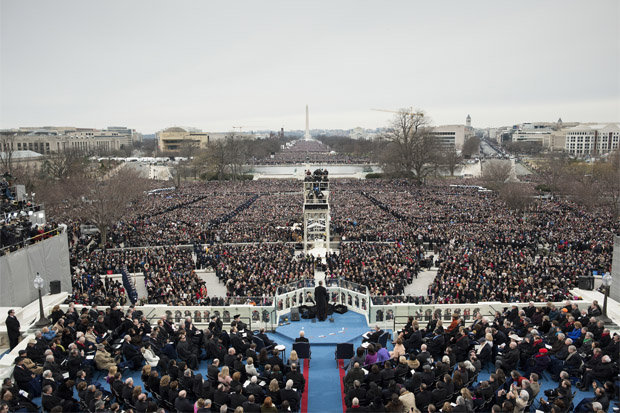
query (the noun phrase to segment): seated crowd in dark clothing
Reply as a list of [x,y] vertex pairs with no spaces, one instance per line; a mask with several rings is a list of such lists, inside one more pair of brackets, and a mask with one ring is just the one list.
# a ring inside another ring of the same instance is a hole
[[[164,410],[190,413],[223,411],[258,412],[265,408],[280,411],[299,411],[306,381],[300,370],[296,353],[292,352],[287,360],[283,360],[276,346],[263,330],[254,334],[237,315],[226,327],[218,316],[211,317],[207,329],[197,329],[190,316],[178,322],[164,316],[152,326],[143,314],[132,306],[125,309],[116,305],[101,312],[96,306],[78,309],[71,304],[66,313],[55,306],[50,317],[52,324],[36,334],[15,360],[13,379],[5,380],[0,397],[0,411],[39,411],[33,400],[41,395],[41,406],[44,412],[111,412],[129,411],[143,413]],[[142,386],[137,385],[127,374],[128,370],[141,370]],[[202,360],[208,360],[208,368],[203,374],[197,370]],[[105,374],[107,385],[102,385],[93,378]],[[78,396],[74,398],[74,387]]]
[[[593,406],[605,412],[618,394],[614,382],[617,378],[620,349],[620,334],[611,334],[597,317],[602,315],[597,303],[581,310],[574,304],[568,303],[559,310],[552,305],[538,308],[532,304],[520,310],[515,306],[495,315],[492,323],[478,313],[470,326],[465,327],[461,317],[455,314],[451,323],[445,328],[438,314],[433,315],[424,328],[412,316],[395,338],[394,351],[388,352],[379,344],[373,343],[382,331],[378,329],[369,335],[367,347],[359,347],[348,365],[344,381],[347,412],[413,411],[430,412],[438,411],[463,412],[523,412],[535,403],[538,409],[546,412],[597,411]],[[594,391],[593,397],[584,399],[578,405],[572,401],[575,386],[581,389]],[[558,383],[557,388],[539,394],[543,374],[549,375]],[[478,381],[478,375],[481,369],[494,369],[488,380]]]

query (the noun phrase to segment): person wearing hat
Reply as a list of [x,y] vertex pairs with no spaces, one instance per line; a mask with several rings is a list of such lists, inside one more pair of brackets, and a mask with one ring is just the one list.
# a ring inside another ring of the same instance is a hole
[[547,349],[543,347],[539,349],[538,353],[533,356],[529,361],[527,370],[524,376],[528,377],[531,373],[535,373],[541,376],[544,371],[550,366],[551,360]]
[[222,331],[223,323],[221,319],[217,316],[213,315],[209,324],[208,328],[215,336],[219,336]]
[[416,359],[412,359],[414,360],[409,359],[408,361],[407,359],[407,365],[410,370],[417,370],[420,366],[420,362]]
[[233,316],[233,319],[236,324],[237,328],[238,331],[242,332],[246,330],[247,330],[247,324],[246,324],[240,320],[240,314],[237,314]]
[[29,339],[26,350],[28,356],[33,362],[38,363],[44,363],[44,352],[43,348],[37,345],[37,340],[33,339]]
[[34,374],[24,366],[23,358],[17,357],[15,360],[15,366],[13,372],[13,376],[17,385],[19,389],[23,390],[35,397],[41,396],[41,382],[40,377]]
[[21,335],[20,330],[20,324],[18,320],[15,315],[15,311],[11,308],[8,312],[8,316],[5,321],[7,329],[7,334],[9,338],[10,347],[9,351],[16,347],[19,341]]

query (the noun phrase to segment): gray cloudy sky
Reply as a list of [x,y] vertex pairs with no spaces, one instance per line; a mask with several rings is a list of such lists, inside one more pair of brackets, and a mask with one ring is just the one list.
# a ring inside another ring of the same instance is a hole
[[0,128],[45,125],[72,125],[84,127],[130,126],[147,134],[172,125],[194,126],[209,131],[226,131],[233,127],[303,129],[305,104],[310,104],[311,128],[381,127],[391,118],[389,113],[373,112],[371,108],[397,109],[408,105],[424,109],[436,124],[462,123],[469,112],[476,127],[508,125],[529,121],[620,121],[620,11],[618,1],[375,1],[130,1],[0,0],[1,27],[0,100]]

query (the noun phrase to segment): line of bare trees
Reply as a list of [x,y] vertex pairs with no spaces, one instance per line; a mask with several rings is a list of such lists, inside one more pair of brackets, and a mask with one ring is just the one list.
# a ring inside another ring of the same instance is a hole
[[552,197],[559,196],[569,197],[584,206],[590,208],[598,206],[610,208],[616,216],[620,216],[620,150],[614,150],[605,158],[592,162],[586,162],[570,159],[565,153],[553,153],[545,155],[537,163],[536,168],[541,180],[538,189],[549,193]]
[[16,183],[26,185],[27,192],[36,192],[35,202],[44,204],[48,215],[54,219],[63,222],[77,218],[82,222],[94,225],[99,229],[101,236],[101,245],[105,244],[108,228],[114,226],[128,210],[135,207],[134,203],[144,197],[144,191],[150,188],[151,183],[135,169],[122,163],[111,161],[90,161],[83,152],[68,150],[47,156],[39,169],[25,168],[18,164],[12,166],[12,174]]
[[590,163],[572,159],[564,153],[559,152],[549,153],[537,159],[535,163],[535,174],[530,182],[518,182],[513,174],[511,162],[507,160],[492,160],[484,164],[482,182],[489,188],[497,191],[501,198],[513,209],[522,210],[528,207],[533,201],[533,196],[537,194],[547,194],[553,198],[560,196],[569,198],[586,208],[591,209],[603,207],[612,212],[616,217],[620,216],[620,151],[616,150],[603,159]]

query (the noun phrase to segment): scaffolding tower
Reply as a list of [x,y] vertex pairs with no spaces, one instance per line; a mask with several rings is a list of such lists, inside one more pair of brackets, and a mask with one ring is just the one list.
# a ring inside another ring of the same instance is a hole
[[330,227],[329,184],[328,175],[326,170],[316,170],[312,175],[307,172],[303,185],[303,189],[304,203],[303,207],[304,217],[304,253],[310,249],[324,247],[329,253],[330,249]]

